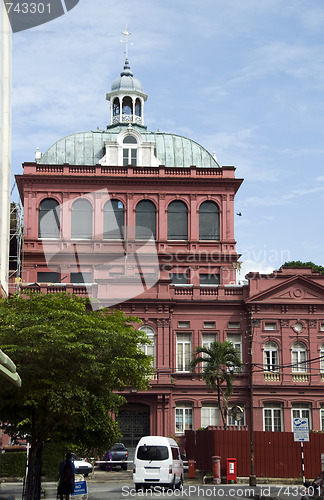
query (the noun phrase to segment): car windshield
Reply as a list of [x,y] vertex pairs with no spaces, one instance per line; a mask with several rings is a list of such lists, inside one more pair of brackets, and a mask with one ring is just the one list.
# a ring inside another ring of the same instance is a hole
[[151,445],[153,446],[145,445],[139,447],[137,453],[137,458],[141,460],[147,460],[151,461],[158,460],[165,460],[169,458],[169,452],[167,447],[165,446],[159,446]]

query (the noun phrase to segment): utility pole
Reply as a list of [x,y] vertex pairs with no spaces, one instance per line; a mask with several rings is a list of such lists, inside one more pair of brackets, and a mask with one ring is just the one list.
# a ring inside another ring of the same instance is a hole
[[254,464],[254,426],[253,403],[253,344],[254,324],[253,315],[250,311],[250,326],[249,343],[250,365],[250,452],[251,468],[249,482],[249,486],[256,486],[256,478]]

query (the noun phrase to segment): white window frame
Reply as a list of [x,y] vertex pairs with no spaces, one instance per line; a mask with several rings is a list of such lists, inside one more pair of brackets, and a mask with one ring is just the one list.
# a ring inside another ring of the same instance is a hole
[[307,371],[307,346],[302,342],[295,342],[292,346],[291,354],[292,362],[292,372],[302,373],[306,373]]
[[264,343],[263,353],[264,367],[264,371],[269,372],[278,372],[279,370],[279,350],[278,346],[275,342],[271,341]]
[[320,359],[320,372],[323,373],[324,373],[324,343],[322,343],[320,347],[319,353]]
[[[266,431],[273,431],[271,432],[277,431],[281,432],[284,430],[283,427],[283,414],[282,407],[279,405],[268,405],[263,407],[263,430]],[[271,422],[271,429],[267,428],[266,427],[266,417],[268,420],[270,416]],[[280,429],[278,429],[278,425],[275,423],[275,419],[278,419],[278,414],[279,412],[280,424]],[[270,411],[270,415],[266,415],[266,413],[269,413]]]
[[[209,348],[212,342],[217,341],[217,332],[213,333],[203,333],[202,336],[202,346],[205,347]],[[206,366],[206,362],[204,362],[200,365],[203,370]],[[204,352],[200,355],[207,358],[207,356]]]
[[309,430],[313,429],[312,428],[312,414],[310,405],[306,404],[295,404],[297,405],[292,405],[291,411],[292,427],[293,429],[293,420],[294,418],[298,418],[302,419],[303,418],[307,418],[308,420]]
[[153,344],[149,344],[141,345],[141,348],[145,354],[153,357],[152,367],[155,368],[156,353],[155,352],[155,341],[156,333],[152,326],[146,325],[144,325],[139,328],[139,330],[144,332],[152,343]]
[[264,330],[267,331],[277,331],[277,322],[275,321],[265,321],[264,324]]
[[[175,433],[178,434],[184,434],[185,429],[186,430],[192,430],[194,426],[193,425],[193,406],[189,404],[188,405],[184,404],[180,405],[175,406]],[[176,423],[181,423],[181,427]],[[180,415],[180,419],[179,421],[179,417]]]
[[321,428],[322,432],[324,429],[324,408],[323,406],[320,410],[320,414]]
[[192,343],[192,337],[191,333],[177,333],[176,338],[176,372],[189,372],[190,370],[191,357]]
[[[234,347],[237,355],[242,363],[242,334],[240,333],[227,333],[227,341],[231,343]],[[242,367],[234,367],[233,371],[237,373],[242,371]]]
[[201,407],[201,427],[215,426],[219,426],[220,424],[220,413],[219,408],[217,404],[209,403],[204,403]]

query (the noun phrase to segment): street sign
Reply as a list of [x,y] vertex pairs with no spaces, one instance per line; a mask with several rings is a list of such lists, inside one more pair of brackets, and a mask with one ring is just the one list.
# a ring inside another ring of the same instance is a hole
[[308,442],[309,440],[309,431],[308,418],[295,418],[294,417],[293,422],[294,441],[304,442]]

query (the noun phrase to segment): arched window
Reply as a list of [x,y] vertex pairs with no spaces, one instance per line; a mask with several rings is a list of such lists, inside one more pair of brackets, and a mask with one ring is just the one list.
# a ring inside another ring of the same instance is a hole
[[213,202],[209,201],[205,201],[200,205],[199,212],[199,240],[220,240],[220,229],[219,208],[217,204]]
[[307,370],[307,351],[306,346],[304,343],[300,342],[295,342],[292,347],[292,371],[295,372],[306,372]]
[[128,135],[124,138],[123,143],[123,166],[129,166],[127,165],[137,166],[137,141],[135,137],[130,135]]
[[88,200],[84,199],[78,199],[73,202],[72,208],[71,221],[71,237],[73,238],[88,239],[92,238],[92,205]]
[[113,116],[117,116],[120,115],[120,103],[118,98],[115,98],[113,102]]
[[151,343],[150,344],[146,344],[141,346],[142,349],[145,354],[150,356],[154,358],[153,359],[152,367],[155,367],[155,332],[154,330],[151,326],[145,325],[141,327],[140,326],[139,330],[144,332],[148,337]]
[[56,200],[51,198],[46,199],[42,200],[39,206],[39,219],[38,238],[60,238],[60,208],[59,204]]
[[104,232],[103,237],[106,239],[124,239],[124,224],[125,226],[124,217],[124,207],[123,203],[119,200],[114,199],[108,201],[104,206],[104,222],[103,220],[104,228]]
[[172,201],[168,206],[168,239],[175,240],[188,240],[188,212],[186,204],[181,201]]
[[137,204],[136,209],[136,238],[141,239],[148,239],[152,233],[155,240],[156,238],[156,209],[154,203],[148,200],[142,200]]
[[131,115],[133,114],[132,109],[133,105],[132,103],[132,99],[128,96],[127,96],[123,98],[122,105],[122,114],[125,115]]
[[135,105],[135,115],[140,117],[142,114],[142,109],[141,102],[139,98],[136,98]]
[[266,343],[265,342],[263,354],[264,352],[264,370],[266,371],[270,371],[275,372],[279,371],[279,366],[278,345],[274,342],[270,341]]

